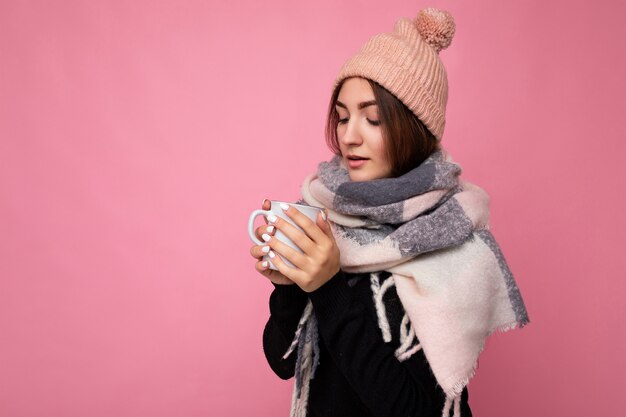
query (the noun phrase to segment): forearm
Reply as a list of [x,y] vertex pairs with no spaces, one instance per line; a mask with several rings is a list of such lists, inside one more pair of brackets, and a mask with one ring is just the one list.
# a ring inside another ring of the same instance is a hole
[[266,358],[271,368],[280,378],[285,379],[291,378],[294,374],[296,353],[292,353],[286,360],[282,358],[289,347],[294,337],[297,325],[301,317],[308,298],[307,294],[296,285],[280,285],[274,284],[275,288],[270,297],[270,317],[265,327],[263,334],[263,347]]

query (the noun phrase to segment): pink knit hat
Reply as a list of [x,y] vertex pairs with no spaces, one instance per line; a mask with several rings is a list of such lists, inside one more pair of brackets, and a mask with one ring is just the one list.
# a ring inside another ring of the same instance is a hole
[[440,51],[448,47],[455,33],[455,24],[452,16],[449,12],[432,8],[427,8],[420,11],[415,19],[401,18],[397,21],[392,33],[384,33],[373,36],[356,55],[350,58],[342,67],[333,87],[334,89],[344,79],[355,76],[371,79],[384,87],[405,104],[426,126],[440,142],[445,126],[445,114],[448,92],[447,75],[443,64],[438,55]]

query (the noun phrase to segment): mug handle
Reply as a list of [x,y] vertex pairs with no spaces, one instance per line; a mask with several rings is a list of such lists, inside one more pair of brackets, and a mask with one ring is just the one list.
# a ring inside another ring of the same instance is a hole
[[248,230],[249,236],[252,241],[258,245],[265,245],[265,242],[262,241],[257,238],[254,232],[254,222],[257,216],[262,215],[267,215],[271,214],[271,211],[267,210],[255,210],[250,214],[248,226]]

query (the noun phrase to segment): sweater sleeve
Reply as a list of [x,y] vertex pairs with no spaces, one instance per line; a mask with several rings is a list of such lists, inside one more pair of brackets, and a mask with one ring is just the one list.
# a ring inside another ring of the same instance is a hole
[[289,347],[295,335],[295,330],[305,308],[308,298],[307,293],[302,290],[296,285],[285,285],[273,284],[275,288],[271,294],[269,302],[270,312],[270,317],[265,327],[263,334],[263,347],[266,358],[272,370],[282,379],[288,379],[294,376],[296,353],[292,353],[286,360],[282,358]]
[[362,401],[374,416],[417,416],[438,414],[434,390],[435,382],[426,363],[421,363],[414,357],[404,362],[399,362],[395,356],[393,347],[383,341],[378,325],[368,313],[366,306],[356,298],[353,289],[349,287],[342,271],[341,271],[321,287],[309,294],[318,320],[318,326],[321,337],[335,363]]

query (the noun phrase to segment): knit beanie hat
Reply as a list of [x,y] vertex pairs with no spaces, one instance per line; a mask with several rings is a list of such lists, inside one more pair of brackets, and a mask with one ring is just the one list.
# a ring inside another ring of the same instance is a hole
[[358,53],[346,61],[334,83],[333,89],[346,78],[356,76],[367,78],[376,82],[392,93],[410,109],[440,142],[445,126],[445,114],[448,92],[447,75],[443,64],[438,55],[440,51],[448,47],[455,33],[455,24],[452,16],[449,12],[432,8],[427,8],[420,11],[415,19],[401,18],[396,22],[393,32],[375,35],[366,43]]

